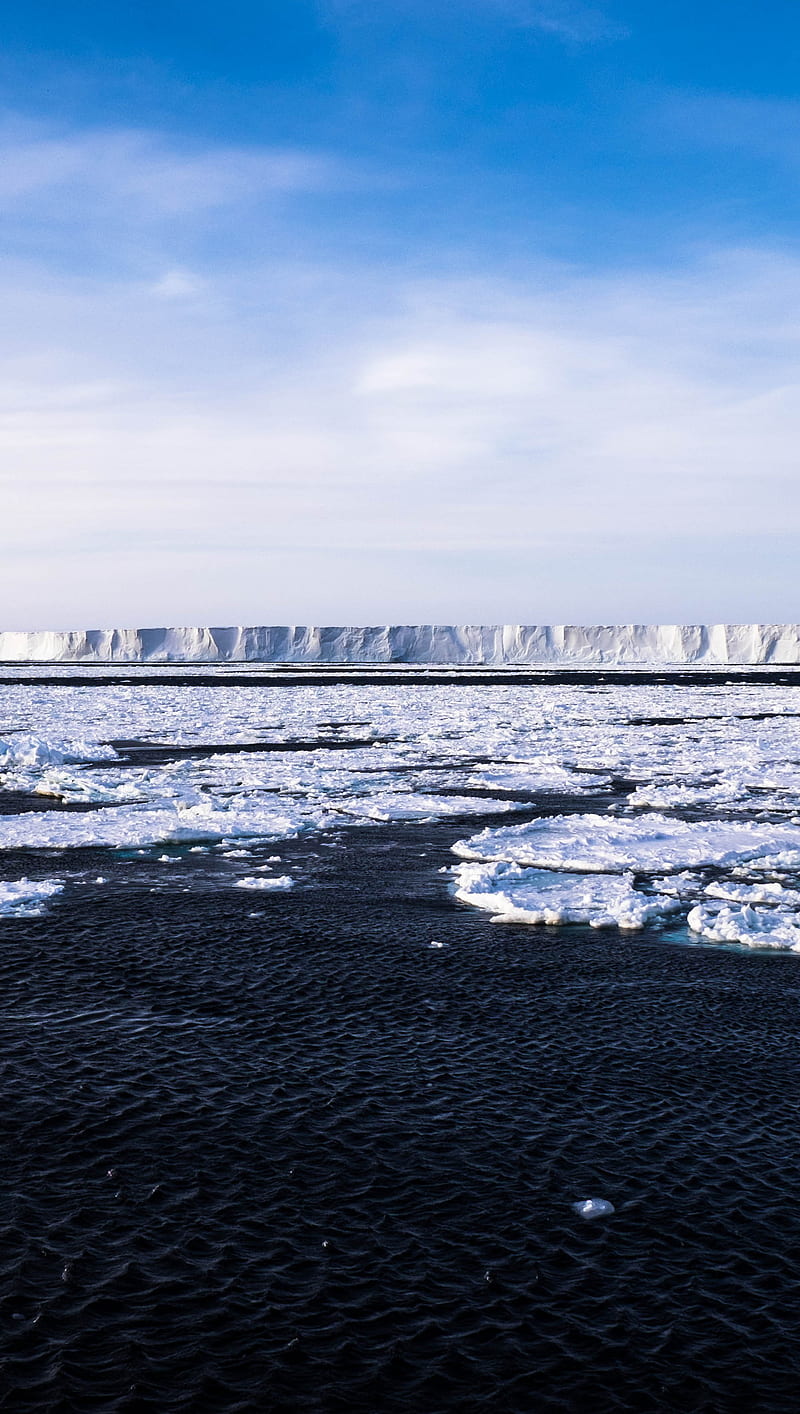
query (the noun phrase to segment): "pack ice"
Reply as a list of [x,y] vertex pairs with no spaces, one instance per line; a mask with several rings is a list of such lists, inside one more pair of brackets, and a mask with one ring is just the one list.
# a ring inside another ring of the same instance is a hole
[[[793,949],[800,912],[800,689],[774,684],[602,684],[588,689],[555,683],[472,685],[239,685],[115,683],[87,686],[67,666],[57,687],[29,680],[0,683],[0,871],[22,873],[11,851],[47,849],[80,871],[73,849],[173,849],[160,859],[159,886],[184,883],[181,862],[192,848],[221,853],[227,883],[268,877],[251,854],[261,842],[342,826],[456,817],[462,821],[456,889],[462,902],[503,920],[635,929],[667,920],[710,942]],[[16,810],[8,792],[59,798],[84,809]],[[522,825],[501,824],[532,803],[547,809],[547,816]],[[130,742],[161,748],[149,759],[125,753]],[[488,830],[468,825],[468,816],[495,816]],[[225,841],[248,846],[240,861]],[[278,885],[257,885],[264,896]]]
[[[749,821],[687,821],[656,814],[621,818],[589,814],[546,818],[519,825],[485,830],[452,846],[464,862],[455,868],[454,894],[459,901],[490,911],[495,922],[559,925],[581,923],[597,928],[641,929],[645,924],[688,909],[687,927],[709,940],[800,951],[800,923],[795,912],[800,894],[777,881],[747,886],[728,881],[704,883],[703,871],[757,868],[779,848],[782,860],[800,866],[800,824],[773,825]],[[743,904],[732,909],[728,901]]]

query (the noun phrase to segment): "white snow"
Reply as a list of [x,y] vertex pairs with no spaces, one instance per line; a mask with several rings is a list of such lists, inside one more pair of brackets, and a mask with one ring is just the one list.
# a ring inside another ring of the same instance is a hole
[[56,880],[41,880],[35,881],[24,878],[18,881],[0,881],[0,917],[25,918],[42,916],[48,899],[61,892],[64,887],[63,882]]

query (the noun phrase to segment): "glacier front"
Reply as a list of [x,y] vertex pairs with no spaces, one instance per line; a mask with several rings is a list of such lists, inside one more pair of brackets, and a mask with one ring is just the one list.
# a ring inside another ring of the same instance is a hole
[[190,627],[48,631],[0,631],[0,662],[189,663],[249,662],[346,665],[411,664],[500,667],[505,666],[731,666],[800,664],[800,624],[628,625],[604,626],[550,625],[439,625],[347,627],[278,626],[242,627]]

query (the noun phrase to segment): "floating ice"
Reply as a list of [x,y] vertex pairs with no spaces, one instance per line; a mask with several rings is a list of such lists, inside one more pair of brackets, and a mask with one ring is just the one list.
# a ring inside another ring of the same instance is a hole
[[0,881],[0,917],[27,918],[43,916],[46,901],[62,891],[64,887],[63,882],[55,880],[41,880],[35,881],[24,878],[18,881]]
[[724,906],[719,909],[698,905],[689,913],[687,921],[691,930],[711,941],[736,943],[753,947],[777,949],[800,952],[800,921],[795,915],[772,909],[760,909],[745,905],[742,909]]
[[650,878],[650,886],[657,891],[680,900],[695,899],[702,890],[702,876],[690,871],[683,871],[676,874]]
[[574,1212],[584,1219],[589,1220],[611,1215],[615,1213],[614,1205],[610,1201],[602,1199],[591,1198],[575,1202],[571,1205]]
[[254,876],[243,877],[236,881],[236,887],[254,890],[271,891],[287,890],[294,887],[295,881],[291,876],[283,875],[274,877]]
[[0,816],[0,849],[103,847],[128,848],[157,844],[186,843],[201,840],[217,840],[226,836],[272,839],[293,837],[300,829],[312,827],[317,822],[312,812],[275,810],[254,801],[244,801],[225,807],[210,801],[182,808],[180,802],[155,809],[136,806],[125,806],[83,813],[33,812],[18,816]]
[[[590,689],[558,685],[398,686],[328,685],[303,688],[206,685],[200,669],[192,686],[121,682],[72,690],[77,670],[65,667],[63,689],[31,681],[0,685],[3,717],[0,786],[104,807],[86,812],[34,811],[0,817],[0,849],[142,848],[156,855],[172,846],[234,849],[317,830],[403,819],[421,820],[513,809],[539,796],[605,793],[620,813],[566,815],[476,835],[458,847],[463,861],[486,866],[483,874],[458,874],[470,902],[501,918],[549,916],[636,926],[680,903],[685,913],[697,903],[718,920],[712,900],[791,918],[800,908],[792,894],[800,891],[800,691],[796,688],[721,681],[718,686],[606,684]],[[112,740],[213,747],[246,743],[249,751],[180,756],[144,766],[114,756]],[[373,632],[360,643],[374,655],[440,651],[442,638]],[[563,638],[571,654],[638,652],[646,640],[598,632],[593,646],[582,629]],[[302,658],[332,661],[348,640],[299,630],[282,644]],[[455,654],[526,652],[532,639],[470,637],[459,632],[449,641]],[[141,641],[144,658],[179,657],[186,642],[156,635]],[[223,635],[214,651],[234,656],[257,642]],[[290,750],[299,742],[330,741],[333,731],[341,732],[342,749]],[[716,654],[721,644],[708,637],[690,650]],[[659,807],[658,812],[627,814],[630,801]],[[99,639],[85,645],[99,656],[110,646]],[[689,805],[697,820],[669,818]],[[119,641],[111,654],[123,658],[131,643]],[[288,750],[252,751],[258,741]],[[368,743],[346,749],[348,735]],[[495,868],[515,864],[518,874]]]
[[38,767],[68,763],[91,762],[118,759],[117,753],[110,745],[93,741],[44,738],[25,733],[18,733],[5,740],[0,740],[0,771],[4,772],[15,767]]
[[503,861],[495,863],[464,864],[456,868],[455,896],[461,901],[492,912],[494,922],[558,925],[587,924],[595,928],[617,927],[623,930],[639,930],[648,922],[675,911],[681,906],[676,899],[662,895],[647,895],[634,888],[631,876],[593,874],[586,876],[529,868]]
[[731,902],[750,904],[771,904],[784,907],[792,907],[800,905],[800,891],[789,888],[778,882],[761,883],[748,886],[729,883],[721,880],[715,880],[704,888],[705,896]]
[[545,869],[601,873],[646,872],[737,864],[757,859],[778,847],[800,851],[800,826],[753,823],[749,821],[685,821],[653,813],[629,818],[588,815],[554,816],[519,825],[486,830],[453,846],[454,852],[465,859],[510,861]]

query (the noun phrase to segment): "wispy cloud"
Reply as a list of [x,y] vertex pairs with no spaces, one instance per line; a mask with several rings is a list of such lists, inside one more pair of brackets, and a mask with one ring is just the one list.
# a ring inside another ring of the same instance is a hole
[[97,201],[151,217],[192,215],[273,195],[324,191],[354,179],[343,162],[322,153],[286,148],[217,146],[210,149],[168,141],[158,133],[125,129],[100,129],[64,134],[10,117],[0,124],[0,197],[7,211],[41,199],[45,203],[66,198],[70,204]]
[[585,4],[580,0],[481,0],[485,5],[490,6],[506,16],[518,25],[542,30],[574,43],[591,43],[623,39],[628,33],[627,28],[616,22],[599,8]]
[[436,15],[458,22],[470,17],[497,19],[498,23],[540,30],[571,43],[590,43],[615,40],[625,37],[629,31],[600,8],[580,0],[460,0],[458,16],[451,0],[388,0],[378,8],[371,0],[321,0],[323,9],[336,20],[364,25],[385,24],[393,17],[423,16],[429,19]]

